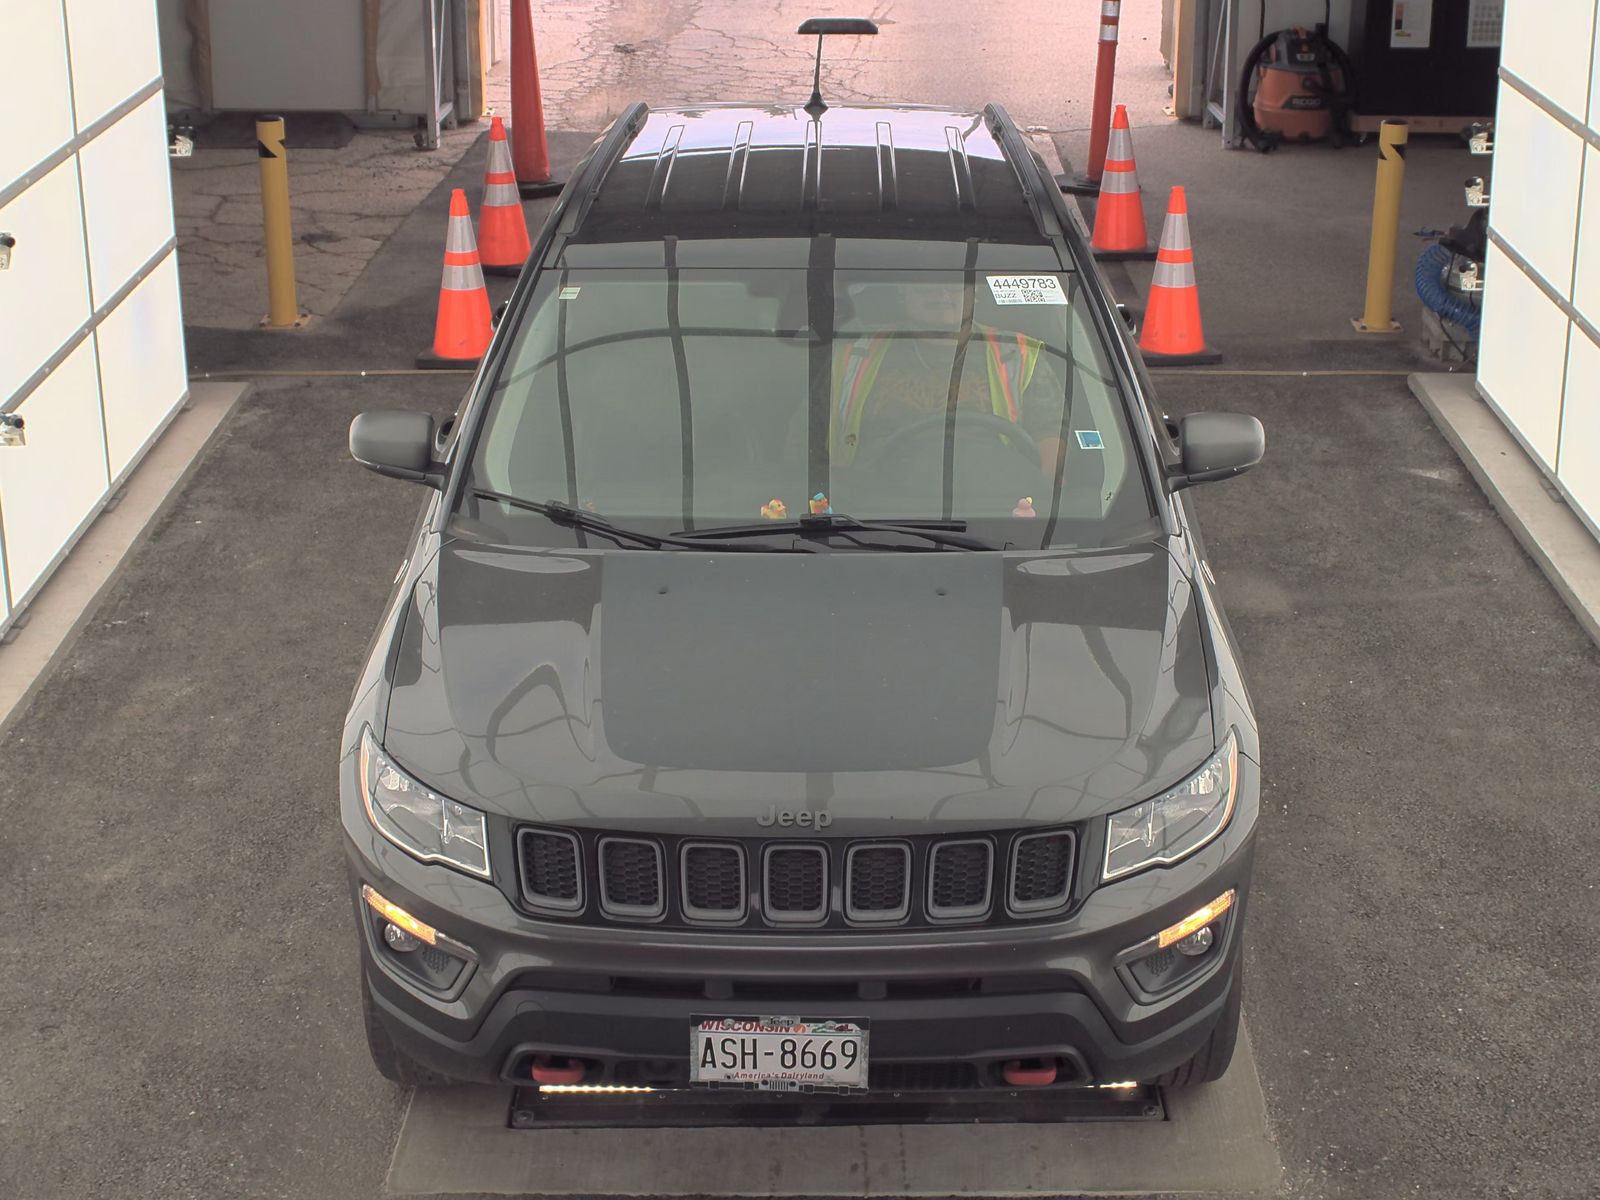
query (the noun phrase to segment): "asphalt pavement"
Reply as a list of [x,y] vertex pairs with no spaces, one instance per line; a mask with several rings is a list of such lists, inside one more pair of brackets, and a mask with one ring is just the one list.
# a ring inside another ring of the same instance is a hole
[[[470,379],[458,372],[363,377],[277,377],[270,373],[405,368],[430,338],[449,187],[481,185],[481,142],[390,238],[333,316],[302,336],[190,329],[189,356],[194,373],[244,367],[259,376],[184,487],[126,562],[85,631],[0,744],[0,962],[0,1196],[11,1198],[363,1197],[378,1196],[407,1096],[372,1073],[361,1030],[354,937],[335,808],[336,739],[350,691],[423,498],[420,488],[376,476],[350,461],[345,440],[351,417],[367,407],[412,407],[448,414]],[[556,143],[568,163],[590,139],[569,137]]]
[[[1600,874],[1590,847],[1600,780],[1591,746],[1600,693],[1600,655],[1505,529],[1397,375],[1296,377],[1304,370],[1403,367],[1404,346],[1369,352],[1342,335],[1329,347],[1306,335],[1250,345],[1249,369],[1282,374],[1162,374],[1159,395],[1176,413],[1203,407],[1253,411],[1268,426],[1268,460],[1246,477],[1205,488],[1199,501],[1216,571],[1250,671],[1266,750],[1263,825],[1249,936],[1246,1013],[1290,1196],[1594,1196],[1600,1189],[1587,1117],[1598,1109],[1593,962],[1600,947]],[[83,635],[0,745],[0,1014],[0,1195],[22,1197],[377,1197],[406,1098],[370,1070],[360,1032],[352,929],[338,842],[333,768],[340,715],[422,497],[417,489],[364,472],[347,459],[344,431],[357,410],[386,405],[450,411],[466,376],[262,377],[124,569]],[[427,338],[448,186],[481,179],[481,145],[390,238],[330,320],[302,338],[213,334],[191,340],[195,370],[401,369]],[[1302,298],[1303,279],[1262,270],[1248,293],[1217,287],[1203,296],[1220,329],[1245,328],[1235,306],[1263,304],[1260,288]],[[1234,158],[1209,160],[1222,219],[1249,220],[1253,199],[1224,187]]]
[[1226,407],[1257,414],[1268,429],[1268,458],[1257,471],[1201,492],[1201,521],[1258,708],[1265,757],[1261,839],[1247,945],[1247,1010],[1274,1134],[1295,1196],[1595,1196],[1600,1185],[1587,1119],[1600,1106],[1593,1030],[1600,1021],[1592,964],[1600,942],[1600,879],[1591,834],[1600,780],[1592,750],[1600,693],[1600,653],[1513,538],[1400,379],[1210,377],[1164,376],[1159,390],[1175,412]]

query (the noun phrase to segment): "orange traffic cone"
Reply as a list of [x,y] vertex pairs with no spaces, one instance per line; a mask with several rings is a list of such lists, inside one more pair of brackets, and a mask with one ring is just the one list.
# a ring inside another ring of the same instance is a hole
[[531,13],[530,0],[512,0],[510,51],[510,67],[513,163],[520,192],[526,198],[555,195],[564,185],[554,179],[550,165]]
[[1115,109],[1096,208],[1092,245],[1096,257],[1103,260],[1151,259],[1155,257],[1155,248],[1149,245],[1126,107],[1119,104]]
[[531,252],[531,246],[514,172],[511,154],[502,119],[496,115],[492,121],[489,137],[488,163],[479,219],[478,243],[483,269],[488,274],[518,275]]
[[1184,188],[1172,188],[1139,343],[1143,358],[1152,364],[1181,365],[1218,362],[1222,356],[1204,341]]
[[435,334],[431,350],[418,355],[416,366],[423,368],[447,368],[475,364],[482,356],[490,342],[492,331],[490,305],[473,233],[469,207],[464,191],[458,188],[452,191]]

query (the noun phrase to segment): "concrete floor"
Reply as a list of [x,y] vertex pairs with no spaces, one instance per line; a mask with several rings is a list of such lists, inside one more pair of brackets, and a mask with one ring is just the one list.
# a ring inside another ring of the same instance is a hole
[[[1293,149],[1265,158],[1219,152],[1210,132],[1156,125],[1147,111],[1135,138],[1148,189],[1180,176],[1196,190],[1195,238],[1207,321],[1229,358],[1217,372],[1162,373],[1158,393],[1172,411],[1239,407],[1267,423],[1270,453],[1258,471],[1199,493],[1212,557],[1250,672],[1267,750],[1261,842],[1249,937],[1247,1018],[1288,1197],[1588,1197],[1600,1192],[1587,1116],[1600,1108],[1592,963],[1600,945],[1600,878],[1589,836],[1600,777],[1588,748],[1600,695],[1600,655],[1496,516],[1405,386],[1409,343],[1364,341],[1347,332],[1365,245],[1361,219],[1318,198],[1358,199],[1371,182],[1369,154]],[[230,419],[76,643],[0,743],[0,962],[0,1195],[27,1198],[380,1196],[407,1098],[372,1073],[361,1038],[350,923],[330,789],[338,719],[415,514],[416,492],[355,468],[343,448],[349,417],[379,404],[449,411],[465,386],[463,375],[263,378]],[[314,331],[292,338],[191,328],[191,357],[199,370],[294,371],[405,367],[428,335],[448,177],[442,175]],[[921,52],[892,66],[927,99],[966,99],[980,73],[1023,121],[1060,127],[1069,158],[1077,149],[1069,110],[1013,102],[1055,67],[1026,23],[938,76]],[[1406,227],[1460,220],[1456,161],[1445,148],[1415,153]],[[599,11],[607,38],[650,11],[665,23],[679,7],[571,2],[550,5],[551,21]],[[571,62],[573,107],[610,105],[605,73],[585,91]],[[944,14],[946,55],[965,9],[928,4]],[[587,137],[554,141],[568,163]],[[480,146],[454,169],[470,181]]]
[[[814,41],[792,32],[812,11],[810,0],[785,0],[757,6],[738,0],[558,0],[537,6],[535,34],[548,129],[561,132],[599,130],[636,98],[662,104],[791,96],[802,101],[809,89]],[[975,40],[968,10],[943,0],[907,11],[882,3],[872,10],[884,30],[877,39],[832,38],[827,49],[823,86],[829,96],[855,100],[897,99],[976,106],[999,99],[1024,123],[1061,131],[1087,128],[1090,78],[1097,51],[1098,11],[1091,6],[1043,10],[1037,0],[1002,0],[987,7],[985,25]],[[418,152],[408,131],[363,132],[337,149],[292,149],[288,157],[300,307],[318,319],[332,313],[383,241],[475,143],[487,124],[481,122],[444,131],[437,151]],[[266,309],[258,162],[253,149],[208,149],[202,141],[191,159],[174,161],[173,183],[184,312],[193,328],[254,331]],[[1168,84],[1158,56],[1159,18],[1148,6],[1130,5],[1124,17],[1119,96],[1143,119],[1158,120]],[[485,96],[489,114],[510,115],[507,62],[491,71]],[[464,182],[475,208],[482,189],[482,170]]]
[[[819,14],[813,0],[774,0],[758,5],[742,0],[556,0],[539,6],[537,34],[546,104],[556,127],[599,129],[636,98],[667,104],[788,96],[800,103],[809,92],[816,40],[793,33],[801,21]],[[1099,25],[1098,4],[1042,4],[1037,0],[988,0],[979,8],[949,0],[881,1],[845,10],[877,20],[881,33],[875,38],[832,38],[824,53],[823,94],[855,101],[901,100],[975,107],[1001,101],[1019,121],[1063,131],[1087,128]],[[1128,2],[1122,8],[1118,95],[1138,120],[1156,120],[1167,100],[1167,79],[1159,57],[1160,5]]]

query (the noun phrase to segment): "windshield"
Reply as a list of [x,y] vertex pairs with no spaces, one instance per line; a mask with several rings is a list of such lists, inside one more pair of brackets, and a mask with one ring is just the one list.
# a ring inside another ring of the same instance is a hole
[[616,524],[658,532],[699,531],[830,510],[866,521],[958,521],[1002,546],[1100,546],[1151,532],[1153,511],[1115,380],[1073,274],[1011,275],[983,272],[787,269],[571,270],[543,279],[495,385],[475,449],[462,509],[516,540],[568,541],[542,518],[483,498],[485,492],[531,502],[556,501],[603,515]]

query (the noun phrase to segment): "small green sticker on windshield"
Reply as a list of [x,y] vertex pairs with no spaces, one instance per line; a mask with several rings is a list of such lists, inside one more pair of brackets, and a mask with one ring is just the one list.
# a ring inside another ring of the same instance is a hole
[[577,298],[581,290],[580,286],[565,286],[560,289],[558,296],[558,300],[569,300]]

